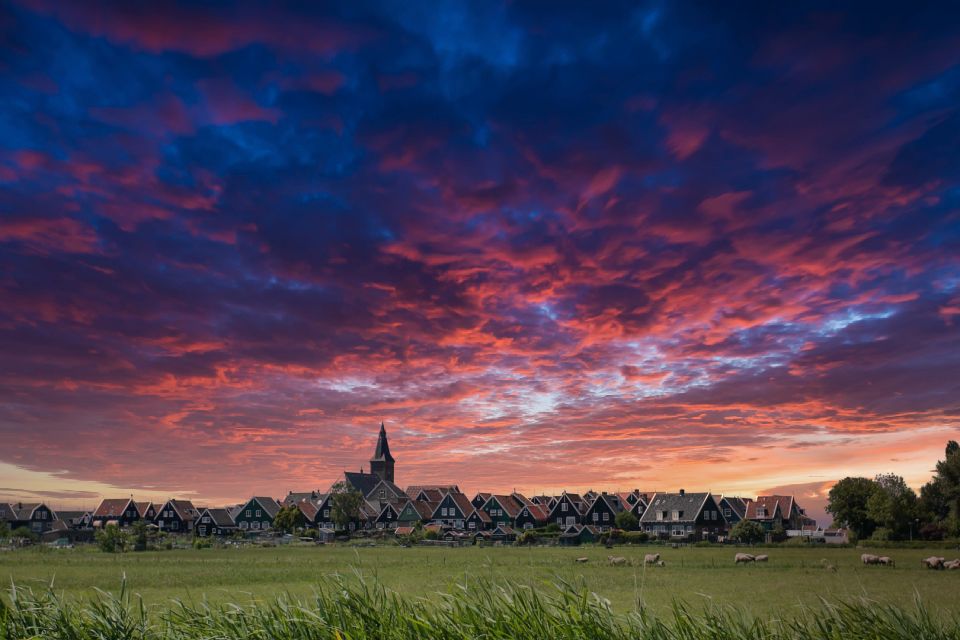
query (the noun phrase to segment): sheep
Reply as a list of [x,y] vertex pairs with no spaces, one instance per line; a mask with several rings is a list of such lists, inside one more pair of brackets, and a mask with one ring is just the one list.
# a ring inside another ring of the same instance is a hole
[[768,562],[768,555],[764,554],[760,554],[760,555],[755,556],[755,562]]
[[629,563],[625,557],[617,556],[608,556],[608,560],[612,566],[625,566]]
[[865,553],[861,555],[861,560],[864,565],[873,565],[879,563],[879,556]]
[[575,560],[578,563],[584,563],[588,562],[589,558],[585,557],[580,557]]
[[878,558],[878,564],[886,566],[895,566],[895,561],[891,558],[886,556],[882,556]]
[[939,570],[944,568],[944,558],[942,557],[931,556],[921,560],[921,564],[925,565],[929,569],[935,570]]
[[960,570],[960,559],[954,559],[954,560],[943,562],[943,568],[949,570]]
[[737,553],[735,556],[735,564],[744,563],[754,562],[755,558],[753,555],[744,553]]
[[646,554],[644,558],[644,564],[656,564],[660,560],[660,556],[659,552],[654,554]]
[[[661,567],[665,567],[665,563],[663,560],[659,560],[656,562],[656,566]],[[960,568],[960,566],[956,567],[953,568]],[[960,561],[956,561],[959,563],[960,563]]]

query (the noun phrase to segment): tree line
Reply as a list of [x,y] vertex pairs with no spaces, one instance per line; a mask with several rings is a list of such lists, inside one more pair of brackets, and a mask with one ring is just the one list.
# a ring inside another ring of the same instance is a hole
[[879,474],[872,479],[861,477],[845,477],[829,491],[827,511],[833,516],[835,525],[848,528],[858,540],[940,540],[960,537],[960,445],[951,439],[946,446],[944,459],[937,462],[934,477],[920,489],[919,497],[906,483],[903,478],[894,474]]

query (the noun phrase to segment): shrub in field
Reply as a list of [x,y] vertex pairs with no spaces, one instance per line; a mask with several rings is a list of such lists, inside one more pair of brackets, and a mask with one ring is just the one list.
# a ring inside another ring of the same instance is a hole
[[117,525],[109,524],[102,529],[96,532],[95,537],[97,544],[102,551],[110,553],[117,553],[125,551],[129,542],[129,535],[120,529]]
[[729,537],[742,543],[749,544],[760,542],[764,540],[765,536],[765,532],[763,528],[759,523],[749,520],[741,520],[730,529]]

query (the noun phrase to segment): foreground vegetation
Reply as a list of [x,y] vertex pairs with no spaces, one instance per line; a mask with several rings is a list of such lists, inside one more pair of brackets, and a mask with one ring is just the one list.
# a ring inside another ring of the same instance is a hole
[[[732,562],[736,548],[625,546],[610,550],[600,546],[564,547],[409,548],[393,547],[354,548],[337,544],[325,546],[254,547],[105,554],[91,547],[68,550],[25,549],[0,553],[0,584],[15,584],[43,593],[52,584],[55,592],[74,602],[97,597],[96,588],[117,593],[125,576],[127,590],[142,599],[145,607],[164,609],[174,599],[190,602],[257,604],[271,602],[279,593],[302,599],[333,585],[338,576],[358,568],[387,588],[408,596],[439,600],[440,595],[480,581],[501,585],[510,582],[539,589],[559,581],[580,584],[608,600],[613,611],[622,614],[636,611],[639,601],[650,614],[668,615],[677,598],[699,608],[706,605],[731,606],[747,614],[769,618],[820,604],[820,598],[843,602],[864,598],[899,606],[908,605],[918,596],[936,617],[960,616],[960,572],[932,571],[920,567],[920,559],[933,554],[960,558],[958,550],[886,549],[877,553],[894,557],[896,567],[863,566],[859,558],[864,549],[842,548],[766,548],[754,552],[770,554],[769,564],[737,566]],[[641,559],[648,552],[660,552],[666,567],[644,567]],[[611,554],[627,557],[633,566],[613,567],[606,559]],[[574,562],[579,557],[589,558],[587,563]]]
[[330,639],[566,638],[737,639],[741,638],[808,639],[960,638],[960,621],[932,616],[919,602],[911,606],[884,605],[862,599],[844,603],[826,601],[777,616],[752,616],[738,609],[712,606],[697,611],[677,602],[667,614],[655,615],[643,609],[617,616],[605,600],[590,592],[582,583],[556,582],[548,587],[532,588],[517,584],[495,585],[486,580],[466,581],[436,600],[402,597],[375,580],[358,575],[352,579],[338,578],[309,598],[299,599],[284,595],[252,605],[175,602],[163,609],[149,609],[124,587],[117,596],[101,593],[93,599],[78,602],[63,599],[52,592],[12,587],[8,604],[0,604],[0,639],[42,638],[207,639],[217,638]]

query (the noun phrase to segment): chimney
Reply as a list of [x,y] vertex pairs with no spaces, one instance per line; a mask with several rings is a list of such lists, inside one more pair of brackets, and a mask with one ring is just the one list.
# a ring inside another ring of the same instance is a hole
[[605,496],[607,495],[607,491],[602,491],[601,495]]
[[679,491],[679,494],[682,496],[686,495],[685,494],[685,490],[681,488]]

